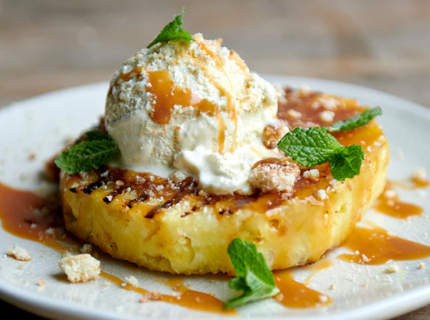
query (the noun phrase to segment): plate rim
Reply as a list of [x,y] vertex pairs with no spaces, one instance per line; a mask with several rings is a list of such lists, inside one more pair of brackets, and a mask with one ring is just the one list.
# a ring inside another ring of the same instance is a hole
[[[0,299],[5,301],[17,307],[38,315],[51,318],[56,317],[71,319],[80,319],[84,318],[93,319],[134,319],[135,317],[124,314],[122,315],[68,301],[59,300],[26,290],[10,283],[0,277]],[[395,293],[391,296],[378,301],[360,306],[347,311],[340,311],[335,314],[326,315],[322,314],[317,315],[287,316],[273,316],[272,319],[310,319],[331,320],[373,318],[380,316],[382,311],[385,317],[395,317],[417,309],[430,303],[430,284],[423,284],[418,287]],[[372,95],[377,95],[381,99],[393,102],[394,108],[423,116],[430,120],[430,109],[419,104],[378,90],[359,85],[325,79],[317,78],[262,74],[262,77],[275,84],[287,84],[294,87],[294,83],[305,84],[315,84],[335,86],[340,89],[344,88]],[[5,106],[0,108],[0,115],[20,109],[33,108],[32,104],[36,104],[46,99],[51,99],[70,94],[78,94],[104,86],[107,90],[108,82],[104,81],[65,88],[45,93]],[[257,316],[251,319],[264,320],[264,317]],[[223,319],[227,316],[215,316],[216,319]],[[194,319],[200,319],[197,315]]]

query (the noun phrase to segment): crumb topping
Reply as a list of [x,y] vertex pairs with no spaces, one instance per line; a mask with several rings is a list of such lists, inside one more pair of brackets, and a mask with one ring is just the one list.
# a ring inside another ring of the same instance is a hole
[[258,189],[264,192],[274,191],[287,193],[288,194],[292,194],[294,185],[300,174],[300,170],[297,164],[291,162],[278,160],[278,161],[267,159],[269,160],[263,160],[256,164],[252,170],[249,182],[254,189]]
[[308,170],[304,172],[303,173],[303,177],[309,179],[313,180],[317,180],[319,177],[319,170],[317,169],[310,169],[312,170]]
[[285,134],[289,132],[289,130],[287,126],[281,123],[279,123],[275,125],[269,125],[264,128],[262,139],[264,146],[269,149],[273,149],[276,148],[278,143]]

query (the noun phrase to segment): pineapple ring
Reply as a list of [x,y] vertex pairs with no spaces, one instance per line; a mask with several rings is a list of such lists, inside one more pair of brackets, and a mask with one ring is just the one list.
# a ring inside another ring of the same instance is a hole
[[[389,155],[389,148],[385,136],[375,120],[364,126],[353,130],[333,134],[342,145],[362,144],[366,157],[362,165],[360,175],[342,182],[333,180],[327,165],[318,166],[319,174],[317,178],[303,175],[303,168],[291,196],[280,193],[256,193],[250,196],[237,195],[217,196],[198,191],[196,184],[191,178],[172,180],[164,179],[150,174],[106,167],[86,173],[71,175],[61,171],[60,184],[64,219],[67,230],[83,240],[96,245],[115,258],[123,259],[154,270],[180,274],[199,274],[223,272],[234,276],[234,270],[227,252],[227,247],[235,237],[254,243],[264,256],[270,269],[274,270],[303,265],[317,261],[326,251],[339,245],[349,236],[355,225],[384,189]],[[290,127],[315,125],[327,125],[327,113],[334,121],[346,119],[362,109],[356,101],[318,93],[286,90],[286,101],[280,102],[278,114],[279,118],[288,120]]]

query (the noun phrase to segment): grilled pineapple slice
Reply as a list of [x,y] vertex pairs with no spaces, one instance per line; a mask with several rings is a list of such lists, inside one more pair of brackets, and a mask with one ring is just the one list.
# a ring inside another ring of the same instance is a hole
[[[375,120],[362,127],[334,135],[344,145],[361,144],[367,156],[362,165],[360,175],[342,182],[333,180],[328,165],[318,166],[319,177],[305,178],[303,168],[291,194],[257,192],[249,196],[235,194],[226,196],[208,195],[198,190],[195,180],[178,176],[174,180],[160,178],[151,174],[106,167],[86,173],[73,175],[61,172],[60,190],[62,195],[64,221],[67,229],[81,239],[96,245],[113,257],[130,261],[153,270],[184,274],[200,274],[224,272],[234,276],[234,270],[227,253],[228,244],[236,237],[256,244],[265,257],[269,267],[273,270],[298,266],[317,261],[328,249],[338,246],[348,237],[355,225],[382,191],[385,184],[389,154],[387,140]],[[287,100],[280,103],[278,117],[288,120],[290,126],[331,125],[321,113],[335,106],[333,121],[346,119],[361,110],[356,101],[316,93],[286,90]]]

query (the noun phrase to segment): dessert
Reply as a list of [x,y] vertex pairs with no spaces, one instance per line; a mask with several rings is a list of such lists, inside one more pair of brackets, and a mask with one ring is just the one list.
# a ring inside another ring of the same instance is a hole
[[[297,178],[290,192],[277,191],[267,193],[265,180],[260,183],[263,190],[248,195],[238,194],[217,195],[209,193],[200,188],[195,180],[188,176],[165,178],[149,173],[143,173],[111,166],[107,166],[85,173],[72,175],[62,172],[61,191],[63,195],[63,214],[67,229],[80,238],[96,245],[114,257],[131,261],[150,269],[175,273],[196,274],[224,272],[235,274],[227,252],[228,244],[237,237],[257,244],[259,251],[263,253],[270,268],[274,270],[307,264],[318,260],[325,251],[342,243],[367,209],[383,190],[388,159],[388,147],[385,137],[375,121],[365,126],[336,134],[338,140],[343,144],[362,143],[366,154],[359,175],[345,181],[335,181],[327,164],[311,169],[305,168],[295,169],[294,174]],[[278,116],[282,119],[288,110],[298,110],[303,114],[300,124],[319,121],[306,115],[313,113],[312,101],[320,99],[323,94],[291,91],[287,93],[287,103],[279,106]],[[283,173],[283,160],[289,165],[288,158],[280,154],[279,158],[270,158],[262,162],[250,172],[272,166],[264,176],[276,186],[282,184],[277,181]],[[336,111],[336,117],[354,115],[360,108],[353,100],[337,99],[343,106]],[[289,124],[292,128],[299,123],[290,120]]]
[[[365,108],[353,100],[307,90],[278,89],[251,71],[237,53],[222,46],[221,40],[205,40],[200,33],[192,36],[181,28],[182,14],[167,25],[152,43],[122,64],[111,80],[106,100],[106,110],[98,128],[85,134],[54,161],[61,170],[60,183],[63,215],[66,229],[84,241],[95,245],[116,258],[127,260],[153,270],[182,274],[226,273],[246,280],[246,273],[239,271],[240,261],[233,256],[247,251],[257,264],[262,263],[268,272],[316,262],[326,251],[344,242],[364,213],[384,189],[388,159],[388,143],[374,117],[382,113],[380,108]],[[240,301],[229,303],[228,307],[247,302],[246,291],[252,291],[252,284],[232,280],[230,287],[246,292]],[[263,296],[272,296],[278,292],[272,275]]]

